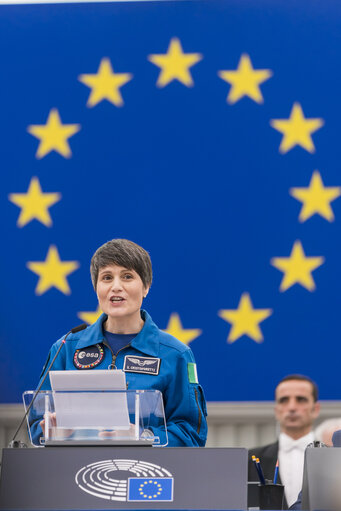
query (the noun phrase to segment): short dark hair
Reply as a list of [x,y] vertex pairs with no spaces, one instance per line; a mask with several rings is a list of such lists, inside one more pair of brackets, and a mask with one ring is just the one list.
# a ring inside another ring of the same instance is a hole
[[318,388],[316,383],[309,377],[304,375],[298,374],[292,374],[287,376],[286,376],[279,381],[276,387],[276,389],[282,383],[286,381],[296,380],[301,381],[306,381],[311,384],[312,388],[312,393],[314,401],[315,403],[318,399]]
[[121,266],[130,270],[134,270],[140,277],[143,283],[144,287],[150,287],[152,280],[152,266],[150,257],[147,251],[137,244],[127,239],[114,239],[107,242],[98,248],[92,257],[90,268],[91,279],[95,290],[97,285],[98,276],[100,269],[110,265],[114,265]]

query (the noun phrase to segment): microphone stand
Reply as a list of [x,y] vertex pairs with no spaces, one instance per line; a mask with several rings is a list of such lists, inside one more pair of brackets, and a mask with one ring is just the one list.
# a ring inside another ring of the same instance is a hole
[[84,329],[88,326],[84,323],[70,330],[65,336],[60,345],[43,378],[37,389],[34,394],[32,400],[25,413],[11,441],[8,446],[10,448],[27,448],[27,445],[23,442],[19,440],[15,440],[20,430],[32,407],[41,388],[55,361],[60,352],[62,347],[65,343],[67,338],[71,333],[75,333]]

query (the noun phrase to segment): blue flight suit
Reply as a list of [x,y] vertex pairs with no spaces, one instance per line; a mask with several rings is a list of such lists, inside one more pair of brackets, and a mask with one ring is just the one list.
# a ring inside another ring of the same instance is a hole
[[[102,361],[91,370],[106,369],[114,366],[118,369],[124,369],[125,356],[153,357],[160,360],[159,373],[154,375],[147,372],[125,372],[129,390],[148,389],[158,390],[162,393],[163,397],[168,436],[168,446],[204,446],[207,438],[206,405],[203,390],[199,384],[192,382],[189,367],[195,362],[193,354],[190,348],[170,335],[160,330],[152,320],[146,311],[141,310],[141,317],[145,322],[142,329],[131,342],[128,346],[121,349],[115,357],[105,341],[102,329],[102,325],[107,317],[104,313],[94,324],[79,332],[69,335],[66,341],[53,365],[52,370],[76,370],[78,366],[74,364],[75,357],[77,363],[77,350],[83,350],[99,343],[103,352]],[[37,445],[42,434],[38,419],[31,424],[31,433],[33,442]],[[46,363],[41,376],[41,380],[62,341],[63,337],[52,346]],[[159,436],[161,445],[166,443],[165,432],[160,428],[152,428],[155,436]],[[43,385],[42,390],[51,390],[48,376]]]

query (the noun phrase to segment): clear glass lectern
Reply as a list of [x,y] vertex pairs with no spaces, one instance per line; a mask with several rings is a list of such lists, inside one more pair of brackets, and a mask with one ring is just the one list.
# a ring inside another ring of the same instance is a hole
[[[32,401],[34,396],[34,391],[26,391],[23,395],[24,406],[27,411],[31,407],[27,418],[30,437],[32,445],[36,446],[77,445],[136,445],[165,446],[168,442],[162,395],[159,390],[117,390],[97,391],[40,391],[31,406]],[[45,419],[44,436],[40,437],[38,444],[31,434],[31,427],[35,422],[39,422]],[[159,440],[161,431],[163,440]]]

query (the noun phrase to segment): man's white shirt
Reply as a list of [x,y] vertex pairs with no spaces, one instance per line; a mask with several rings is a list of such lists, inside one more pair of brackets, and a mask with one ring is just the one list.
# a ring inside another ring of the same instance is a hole
[[285,487],[285,495],[289,508],[297,499],[297,497],[302,487],[304,456],[305,449],[308,444],[314,441],[314,435],[312,431],[310,433],[296,440],[293,439],[284,433],[280,433],[279,440],[279,452],[278,456],[279,464],[279,469],[281,480]]

